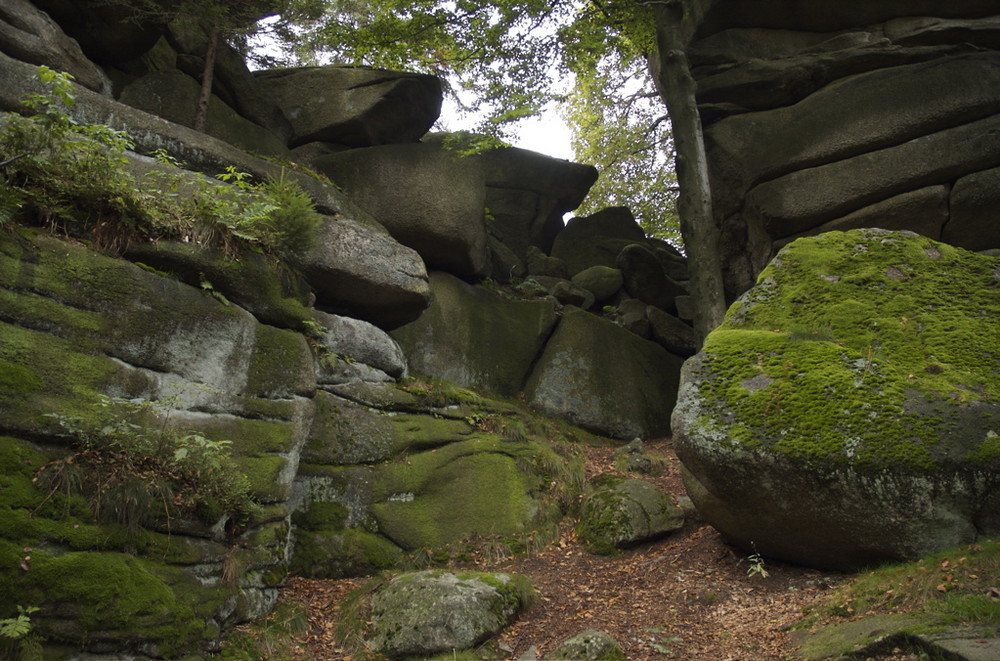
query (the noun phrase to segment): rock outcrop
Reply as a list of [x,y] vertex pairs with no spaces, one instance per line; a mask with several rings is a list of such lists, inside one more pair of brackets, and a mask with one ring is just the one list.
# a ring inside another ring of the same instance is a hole
[[999,411],[996,361],[1000,345],[994,322],[998,311],[998,261],[906,232],[856,230],[800,239],[785,247],[762,274],[759,283],[730,308],[725,323],[710,335],[703,350],[685,364],[678,404],[673,414],[676,452],[684,465],[687,490],[703,517],[735,543],[773,557],[805,565],[846,569],[889,560],[910,559],[1000,533]]
[[984,205],[998,206],[997,189],[980,185],[1000,164],[1000,151],[992,139],[1000,108],[1000,24],[989,2],[879,3],[878,7],[848,1],[822,11],[802,12],[789,0],[762,3],[739,0],[698,1],[690,13],[688,51],[706,138],[716,217],[722,228],[727,291],[731,299],[748,289],[778,248],[798,236],[870,226],[912,231],[975,251],[998,247],[995,222],[977,215]]

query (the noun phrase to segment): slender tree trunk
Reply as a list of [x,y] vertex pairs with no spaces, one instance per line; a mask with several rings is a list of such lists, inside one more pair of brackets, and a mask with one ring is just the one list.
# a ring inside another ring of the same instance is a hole
[[676,156],[675,165],[679,187],[678,209],[682,235],[688,258],[691,292],[695,308],[695,332],[700,342],[722,322],[726,309],[719,244],[719,231],[714,219],[704,140],[695,95],[696,87],[688,66],[681,32],[684,10],[682,2],[674,1],[653,2],[656,17],[658,52],[650,57],[650,66],[660,94],[666,104],[671,121]]
[[204,132],[205,128],[214,79],[215,64],[219,38],[219,26],[218,21],[213,21],[209,33],[208,44],[204,58],[204,66],[202,74],[201,86],[192,128],[198,131]]

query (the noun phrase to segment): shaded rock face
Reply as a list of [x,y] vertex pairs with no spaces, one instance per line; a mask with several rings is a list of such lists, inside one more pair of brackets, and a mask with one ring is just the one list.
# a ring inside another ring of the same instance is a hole
[[997,364],[1000,342],[994,323],[998,309],[997,258],[978,255],[907,232],[856,230],[797,240],[778,253],[755,287],[730,308],[724,324],[710,335],[703,350],[684,365],[678,403],[673,414],[675,449],[685,468],[686,488],[703,516],[735,543],[773,557],[811,566],[849,568],[886,560],[912,559],[943,548],[971,542],[1000,532],[1000,460]]
[[[275,600],[287,557],[289,527],[287,507],[316,387],[309,349],[300,333],[264,325],[236,305],[226,305],[197,288],[48,236],[6,232],[0,238],[0,270],[4,284],[4,311],[0,329],[0,405],[4,420],[4,473],[21,486],[3,497],[3,553],[32,546],[32,571],[4,575],[2,589],[43,607],[31,621],[47,638],[100,651],[129,647],[164,656],[199,644],[235,622],[267,612]],[[231,439],[233,457],[249,478],[253,496],[265,507],[235,541],[227,535],[226,520],[169,521],[129,535],[97,524],[80,496],[73,508],[28,512],[47,499],[31,481],[32,473],[44,461],[65,456],[76,439],[48,414],[56,413],[80,426],[94,419],[100,395],[157,403],[160,433],[198,433],[212,439]],[[229,582],[221,579],[227,552],[245,568]]]
[[482,169],[437,144],[390,145],[351,150],[324,157],[317,164],[320,170],[346,191],[348,196],[389,230],[393,237],[401,243],[416,250],[431,268],[449,271],[463,277],[482,277],[489,273],[490,263],[484,219],[485,203],[485,186]]
[[431,274],[432,304],[418,320],[394,331],[394,336],[404,348],[415,371],[466,386],[480,387],[507,396],[513,396],[522,391],[533,364],[557,321],[554,305],[548,301],[525,301],[507,300],[480,287],[475,287],[445,273],[435,272]]
[[57,70],[70,73],[82,85],[100,94],[110,94],[111,84],[108,76],[85,55],[77,41],[69,37],[57,23],[28,0],[9,0],[0,7],[0,51],[20,60],[38,65],[46,65]]
[[[682,360],[656,344],[642,339],[617,325],[575,308],[567,308],[551,339],[547,343],[527,383],[524,395],[532,406],[551,415],[567,419],[580,426],[619,439],[662,436],[670,433],[668,418],[676,396],[678,372]],[[602,351],[601,347],[615,346],[615,352]]]
[[705,11],[688,48],[705,131],[716,216],[722,227],[727,294],[732,298],[749,288],[778,248],[796,237],[869,226],[909,230],[976,251],[998,247],[997,225],[978,210],[1000,203],[996,187],[982,185],[1000,164],[1000,151],[993,138],[1000,108],[1000,27],[994,6],[984,2],[878,3],[878,7],[849,2],[819,11],[800,11],[791,0],[760,3],[735,0],[700,3]]

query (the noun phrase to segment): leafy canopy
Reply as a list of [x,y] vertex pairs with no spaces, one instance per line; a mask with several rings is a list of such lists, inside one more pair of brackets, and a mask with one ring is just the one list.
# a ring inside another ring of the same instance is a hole
[[625,0],[287,0],[272,30],[293,61],[308,64],[333,62],[422,71],[439,76],[466,116],[479,118],[475,132],[487,137],[479,147],[495,146],[510,135],[520,120],[538,115],[546,105],[558,102],[574,133],[575,159],[597,164],[603,173],[583,213],[610,205],[629,205],[648,232],[679,242],[674,208],[675,186],[671,169],[672,147],[664,111],[646,69],[646,57],[655,49],[654,24],[649,7]]

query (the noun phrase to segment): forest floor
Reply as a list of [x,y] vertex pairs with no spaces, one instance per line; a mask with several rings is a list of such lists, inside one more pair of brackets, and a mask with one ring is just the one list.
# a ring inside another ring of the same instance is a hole
[[[692,661],[780,661],[797,658],[791,627],[802,615],[804,608],[850,577],[766,560],[755,565],[746,553],[726,545],[714,529],[695,518],[669,537],[607,558],[585,553],[568,525],[559,538],[534,554],[501,558],[474,557],[473,564],[479,570],[514,572],[529,577],[540,595],[538,601],[498,638],[494,645],[510,659],[542,659],[568,637],[592,628],[606,632],[619,642],[630,661],[677,659]],[[348,593],[364,584],[366,579],[318,580],[291,578],[282,592],[282,602],[300,604],[308,612],[308,626],[285,652],[288,658],[331,661],[351,660],[351,653],[340,646],[335,635],[342,602]],[[664,458],[667,467],[658,476],[643,476],[677,498],[685,494],[678,463],[668,439],[646,442],[646,452]],[[588,447],[587,478],[603,472],[616,472],[612,448]],[[874,659],[903,661],[917,657],[901,651]]]

